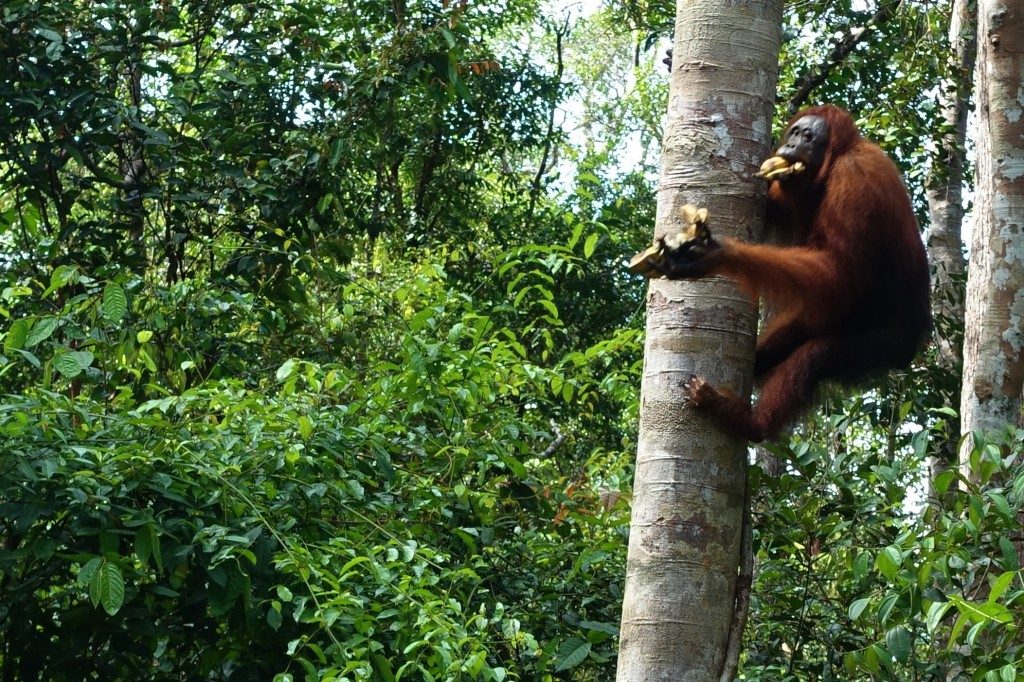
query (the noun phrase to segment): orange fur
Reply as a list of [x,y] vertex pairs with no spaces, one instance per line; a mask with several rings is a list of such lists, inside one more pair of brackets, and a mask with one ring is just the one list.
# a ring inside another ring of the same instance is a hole
[[755,374],[761,385],[760,399],[753,410],[737,398],[699,380],[689,383],[693,403],[717,415],[731,430],[755,442],[776,436],[813,397],[815,387],[823,380],[858,382],[874,371],[907,366],[930,328],[929,283],[927,261],[908,195],[896,168],[879,147],[861,137],[848,113],[832,105],[801,111],[786,128],[807,114],[824,118],[828,125],[828,148],[820,167],[807,177],[772,182],[768,194],[768,216],[774,231],[787,246],[752,244],[724,239],[710,274],[721,274],[736,279],[745,289],[764,297],[775,314],[758,341]]

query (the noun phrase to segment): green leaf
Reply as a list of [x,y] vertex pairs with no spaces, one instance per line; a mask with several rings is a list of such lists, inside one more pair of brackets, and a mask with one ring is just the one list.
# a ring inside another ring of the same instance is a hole
[[583,628],[590,630],[604,633],[615,636],[619,635],[619,629],[616,624],[603,622],[587,621],[582,621],[578,624]]
[[157,367],[155,363],[145,349],[140,348],[138,352],[140,357],[145,365],[149,371],[153,372],[157,372]]
[[78,364],[82,370],[88,369],[92,364],[95,358],[94,353],[87,351],[72,351],[68,353]]
[[89,587],[90,591],[90,597],[94,605],[101,605],[109,615],[115,615],[123,604],[125,592],[124,580],[120,569],[117,565],[105,559],[102,564],[92,577]]
[[952,650],[957,646],[959,637],[963,629],[969,621],[966,614],[962,612],[960,612],[957,617],[952,628],[948,641],[948,649]]
[[886,636],[886,645],[889,651],[897,661],[904,663],[908,661],[911,653],[911,638],[909,632],[901,625],[890,629]]
[[1010,571],[1016,571],[1019,567],[1019,556],[1016,547],[1012,541],[1003,534],[999,539],[999,544],[1002,555],[1002,569]]
[[986,494],[992,502],[998,512],[1006,519],[1012,521],[1015,517],[1015,516],[1005,496],[997,492],[989,491]]
[[127,315],[128,305],[126,293],[120,284],[111,281],[107,283],[104,289],[101,310],[103,317],[112,322],[119,322]]
[[877,613],[879,622],[885,624],[888,620],[892,612],[899,597],[899,594],[895,592],[889,592],[880,602]]
[[66,378],[72,378],[76,377],[82,373],[83,369],[79,363],[70,351],[64,351],[57,354],[53,361],[54,368],[62,375]]
[[84,587],[90,584],[97,571],[103,562],[103,558],[98,556],[93,558],[80,569],[77,577],[77,581],[80,586]]
[[881,552],[876,559],[876,567],[879,572],[890,581],[894,581],[897,575],[898,569],[902,562],[902,554],[898,547],[890,545]]
[[593,254],[601,234],[597,233],[594,233],[588,236],[584,244],[584,256],[589,259]]
[[74,266],[66,265],[61,265],[56,268],[51,275],[50,284],[41,296],[45,298],[55,291],[69,284],[79,281],[79,274],[77,270]]
[[926,626],[929,633],[934,633],[948,610],[954,606],[951,602],[934,602],[929,606],[926,619]]
[[32,322],[29,318],[19,318],[12,323],[6,335],[4,342],[4,351],[9,353],[23,348],[26,342]]
[[32,353],[26,350],[19,350],[16,352],[21,355],[31,364],[38,369],[41,368],[41,364],[38,358]]
[[555,671],[558,672],[569,670],[578,666],[585,660],[590,653],[591,649],[591,645],[587,642],[577,637],[573,637],[563,642],[556,652],[555,657],[556,666]]
[[136,555],[141,563],[144,565],[148,564],[149,560],[153,553],[152,540],[153,536],[152,531],[152,526],[147,524],[136,529],[134,546]]
[[329,156],[329,163],[331,167],[336,166],[342,154],[343,148],[343,142],[342,138],[336,138],[332,143]]
[[870,602],[870,598],[862,598],[851,603],[848,609],[848,615],[851,620],[858,620]]
[[296,360],[293,359],[289,359],[279,367],[276,373],[276,379],[279,381],[283,381],[291,376],[295,371],[297,364]]
[[568,246],[570,249],[574,249],[579,240],[582,236],[583,227],[583,223],[577,223],[573,230],[573,231],[568,242]]
[[136,333],[136,339],[139,344],[144,344],[150,341],[153,336],[153,332],[150,330],[142,330]]
[[279,629],[283,621],[281,609],[281,603],[273,599],[270,606],[272,607],[268,610],[266,618],[268,625],[275,631]]
[[1006,591],[1011,584],[1014,578],[1018,576],[1018,573],[1014,571],[1007,571],[1000,575],[993,583],[987,601],[990,604],[995,603]]
[[47,339],[51,336],[57,327],[59,321],[57,317],[45,317],[37,321],[24,340],[24,348],[30,348]]
[[313,432],[313,425],[311,421],[307,416],[303,415],[298,418],[298,424],[300,435],[304,440],[308,440]]
[[869,568],[870,558],[869,553],[865,551],[860,551],[854,561],[853,570],[855,579],[859,581],[866,576]]
[[322,215],[326,212],[328,208],[331,204],[334,199],[334,195],[331,193],[325,193],[319,200],[317,204],[317,214]]
[[976,644],[976,640],[979,634],[984,630],[986,623],[984,622],[979,622],[971,627],[965,640],[966,646],[973,648]]
[[937,493],[940,497],[945,495],[953,481],[957,480],[958,476],[956,471],[950,469],[943,471],[936,476],[933,484]]
[[372,657],[373,659],[374,667],[378,677],[374,678],[379,680],[382,682],[395,682],[396,678],[390,662],[386,657],[376,654]]

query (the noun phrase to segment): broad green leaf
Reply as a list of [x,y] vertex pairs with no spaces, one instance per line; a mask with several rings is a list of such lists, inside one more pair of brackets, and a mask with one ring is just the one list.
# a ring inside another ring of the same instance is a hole
[[945,615],[953,605],[951,602],[934,602],[929,606],[926,619],[926,625],[929,633],[934,633]]
[[1005,496],[1000,493],[993,491],[991,491],[986,494],[992,502],[998,512],[1007,520],[1012,520],[1016,517]]
[[590,258],[593,254],[596,248],[600,235],[599,233],[592,233],[587,238],[584,244],[584,248],[583,253],[586,258]]
[[296,360],[292,359],[289,359],[279,367],[276,373],[276,378],[278,381],[282,381],[290,377],[295,371],[297,364]]
[[949,469],[942,472],[935,477],[933,484],[936,490],[936,492],[940,497],[945,495],[952,483],[958,479],[958,476],[956,471]]
[[344,144],[342,138],[337,138],[332,142],[329,157],[329,163],[331,167],[336,166],[341,157]]
[[1006,571],[996,578],[992,585],[987,601],[990,604],[994,603],[999,600],[1018,575],[1017,571]]
[[554,660],[556,664],[555,671],[558,672],[569,670],[578,666],[585,660],[590,653],[591,649],[591,645],[587,642],[577,637],[573,637],[563,642],[556,652]]
[[84,587],[90,584],[94,576],[104,561],[102,557],[97,556],[93,558],[80,569],[77,577],[77,581],[80,586]]
[[143,348],[138,348],[138,354],[149,371],[153,372],[157,372],[157,367],[155,363],[147,351]]
[[147,565],[152,554],[152,526],[147,524],[140,527],[136,530],[134,547],[136,556],[143,565]]
[[31,320],[27,318],[19,318],[12,323],[5,337],[4,344],[4,351],[9,353],[24,347],[32,324]]
[[568,242],[568,246],[570,249],[574,249],[579,240],[582,236],[583,227],[583,223],[577,223],[573,230],[573,231]]
[[317,214],[323,215],[331,204],[335,196],[331,193],[325,193],[320,199],[317,204]]
[[42,318],[36,322],[24,340],[24,348],[30,348],[47,339],[51,336],[57,327],[59,321],[57,317],[50,316]]
[[82,370],[88,369],[92,364],[95,358],[94,354],[89,351],[71,351],[67,354],[72,357]]
[[851,620],[858,620],[870,602],[870,598],[861,598],[851,603],[848,609],[848,615]]
[[82,373],[83,369],[71,351],[61,351],[54,357],[53,364],[54,368],[62,375],[66,378],[72,378],[76,377]]
[[298,424],[300,435],[304,440],[308,440],[313,432],[313,425],[310,419],[307,416],[303,415],[298,418]]
[[50,283],[46,290],[42,293],[41,297],[46,298],[55,291],[69,284],[79,281],[79,275],[78,271],[74,266],[66,265],[61,265],[56,268],[51,275]]
[[123,578],[120,568],[112,562],[104,560],[102,564],[92,577],[90,584],[90,596],[94,605],[101,605],[109,615],[115,615],[120,609],[123,604],[125,589]]
[[[41,368],[41,363],[37,357],[32,353],[26,350],[21,349],[16,352],[21,355],[31,364],[38,369]],[[12,367],[13,365],[8,365],[8,367]]]
[[899,593],[891,591],[880,601],[877,613],[878,620],[881,624],[885,624],[888,620],[899,598]]
[[881,551],[876,559],[876,567],[880,573],[890,581],[894,581],[896,577],[899,567],[902,561],[902,555],[900,549],[892,545],[889,545]]
[[903,663],[907,662],[910,656],[912,644],[910,634],[902,624],[889,630],[886,636],[886,646],[891,654],[898,662]]
[[282,609],[281,603],[275,600],[272,600],[266,618],[268,625],[275,631],[279,629],[283,621],[281,607]]
[[112,281],[107,283],[104,288],[101,309],[103,317],[112,322],[118,322],[122,320],[127,313],[128,307],[127,297],[125,292],[121,285]]

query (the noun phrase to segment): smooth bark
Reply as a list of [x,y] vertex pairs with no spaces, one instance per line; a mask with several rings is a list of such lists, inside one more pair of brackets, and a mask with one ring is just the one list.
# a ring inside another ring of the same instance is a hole
[[[702,681],[729,678],[726,660],[735,609],[745,488],[746,444],[724,434],[685,402],[682,385],[693,373],[747,397],[750,392],[756,320],[755,305],[728,280],[713,278],[688,282],[651,281],[647,301],[647,336],[642,384],[640,427],[617,679],[621,682]],[[686,202],[709,207],[713,234],[746,238],[763,231],[765,185],[752,176],[768,153],[777,74],[782,12],[779,1],[678,0],[672,79],[657,206],[656,236],[680,230],[679,209]]]

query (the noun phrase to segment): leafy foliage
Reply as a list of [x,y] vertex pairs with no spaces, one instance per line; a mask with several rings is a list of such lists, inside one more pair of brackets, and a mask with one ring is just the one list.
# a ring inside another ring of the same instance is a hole
[[[667,89],[657,44],[671,30],[672,3],[614,3],[578,22],[532,0],[476,3],[454,0],[119,2],[112,0],[7,0],[0,9],[0,536],[0,677],[11,679],[605,680],[614,670],[641,356],[642,284],[624,275],[621,263],[648,240],[654,215],[657,153]],[[1012,679],[1020,665],[1017,606],[1022,586],[1013,547],[1020,496],[1019,435],[977,449],[974,479],[924,519],[914,490],[923,457],[933,452],[954,378],[928,363],[863,395],[837,396],[776,451],[789,465],[781,478],[756,477],[759,571],[743,669],[744,679],[925,679],[943,669],[979,679]],[[932,5],[904,3],[813,94],[848,105],[917,183],[936,125],[929,87],[944,67],[944,17]],[[831,35],[861,23],[872,13],[834,2],[791,5],[781,93],[827,53]]]
[[762,479],[757,516],[759,566],[743,680],[860,679],[897,680],[917,679],[1016,680],[1021,658],[1018,628],[1019,600],[1024,593],[1016,538],[1024,484],[1024,470],[1020,465],[1024,432],[1012,433],[974,448],[970,468],[978,477],[965,478],[954,469],[946,471],[934,482],[938,496],[924,512],[919,491],[922,458],[945,443],[941,420],[935,420],[936,431],[897,432],[894,452],[870,445],[870,431],[862,432],[855,419],[840,425],[846,442],[828,448],[804,443],[777,452],[787,458],[791,470],[778,479]]
[[[590,372],[635,349],[635,333],[545,367],[529,362],[525,342],[546,338],[557,318],[541,296],[537,324],[516,332],[482,311],[471,297],[451,289],[443,269],[409,265],[405,287],[382,280],[359,282],[334,312],[338,322],[387,298],[402,311],[383,320],[404,320],[401,332],[387,334],[368,324],[363,337],[387,336],[391,351],[363,366],[289,359],[257,384],[227,378],[141,401],[126,387],[101,400],[40,387],[6,400],[1,415],[5,549],[0,556],[6,628],[4,664],[24,677],[64,678],[71,661],[90,661],[95,674],[114,676],[153,664],[165,675],[188,665],[202,677],[266,678],[293,669],[326,678],[372,679],[401,677],[497,679],[609,660],[618,611],[614,590],[595,599],[573,586],[594,581],[614,588],[621,580],[622,479],[604,500],[582,482],[606,469],[611,454],[594,453],[574,467],[542,453],[550,439],[540,406],[574,405],[580,425],[598,416],[590,411],[599,379],[607,392],[631,395],[630,371]],[[110,287],[97,287],[75,307],[102,311]],[[539,261],[507,259],[506,272],[540,267]],[[121,372],[153,373],[138,354]],[[140,354],[152,343],[142,333],[126,341]],[[90,345],[104,358],[116,352],[100,342]],[[518,279],[509,277],[509,295],[515,300]],[[585,644],[566,650],[573,636]],[[85,375],[77,363],[70,379]]]

